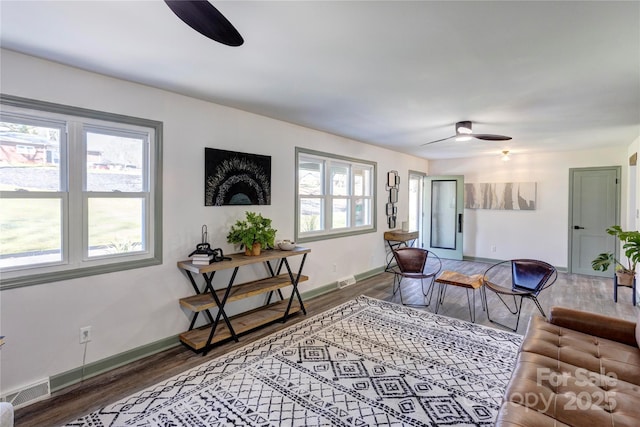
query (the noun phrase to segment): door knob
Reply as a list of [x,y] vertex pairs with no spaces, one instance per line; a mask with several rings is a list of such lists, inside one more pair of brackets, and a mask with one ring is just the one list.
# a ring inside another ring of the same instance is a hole
[[579,225],[574,225],[574,226],[573,228],[577,230],[579,229],[583,229],[586,227],[577,226]]

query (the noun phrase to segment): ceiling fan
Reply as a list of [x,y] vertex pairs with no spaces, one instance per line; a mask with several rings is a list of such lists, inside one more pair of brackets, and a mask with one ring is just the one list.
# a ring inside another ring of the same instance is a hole
[[184,22],[192,28],[207,37],[213,40],[229,46],[241,46],[244,42],[242,37],[233,25],[207,0],[165,0],[165,2],[172,11]]
[[465,141],[474,138],[482,140],[495,141],[504,141],[513,139],[509,136],[490,134],[476,134],[472,133],[472,121],[461,121],[456,123],[455,127],[456,133],[455,135],[449,137],[428,142],[420,145],[423,146],[447,140],[454,138],[458,141]]

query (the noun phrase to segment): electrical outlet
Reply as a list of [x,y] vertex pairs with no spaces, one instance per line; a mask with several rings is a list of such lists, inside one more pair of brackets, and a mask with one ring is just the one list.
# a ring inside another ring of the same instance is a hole
[[86,326],[81,328],[80,329],[80,341],[79,339],[80,344],[83,344],[88,342],[91,341],[91,326]]
[[337,264],[334,263],[333,266],[333,272],[336,272],[337,270]]
[[491,252],[494,253],[496,252],[496,247],[497,246],[493,245],[491,247]]

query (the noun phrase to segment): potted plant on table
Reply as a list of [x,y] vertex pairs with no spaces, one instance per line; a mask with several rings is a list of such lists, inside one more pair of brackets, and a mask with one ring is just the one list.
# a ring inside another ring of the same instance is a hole
[[245,248],[245,255],[249,255],[256,256],[260,254],[261,249],[273,248],[277,230],[271,227],[272,219],[264,218],[261,214],[247,211],[245,220],[237,220],[230,230],[227,236],[227,242],[235,244],[239,244],[241,248]]
[[610,265],[614,264],[619,285],[632,286],[637,264],[640,260],[640,231],[623,231],[621,227],[616,225],[607,228],[606,232],[611,235],[616,237],[623,245],[623,250],[627,260],[627,265],[622,264],[618,259],[616,259],[614,253],[606,252],[599,254],[592,262],[592,268],[597,271],[607,271]]

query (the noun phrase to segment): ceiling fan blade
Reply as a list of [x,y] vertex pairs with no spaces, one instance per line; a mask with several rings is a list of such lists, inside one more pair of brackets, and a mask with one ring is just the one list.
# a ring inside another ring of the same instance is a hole
[[232,24],[210,3],[206,0],[165,0],[165,2],[172,11],[184,22],[192,28],[207,37],[213,40],[229,46],[241,46],[244,42],[242,37]]
[[471,134],[470,136],[474,137],[474,138],[482,140],[495,141],[503,141],[510,140],[513,138],[511,137],[502,135],[488,134]]
[[424,146],[439,142],[440,142],[451,139],[456,137],[458,135],[454,135],[446,138],[436,140],[421,144],[421,146]]

